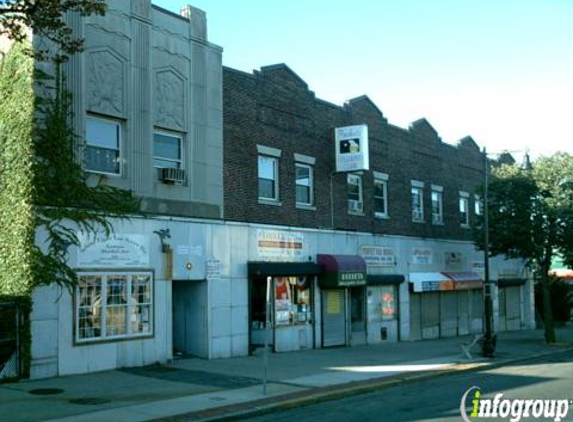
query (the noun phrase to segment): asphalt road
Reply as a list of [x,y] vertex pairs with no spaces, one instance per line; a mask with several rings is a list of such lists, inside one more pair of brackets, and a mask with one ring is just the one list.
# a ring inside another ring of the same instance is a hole
[[[460,413],[460,405],[462,397],[467,390],[473,386],[479,386],[483,398],[492,400],[497,393],[504,393],[502,399],[567,399],[569,410],[567,416],[561,421],[573,421],[573,381],[573,350],[565,353],[558,354],[496,369],[478,372],[468,372],[410,383],[369,393],[313,405],[275,412],[248,419],[249,421],[296,422],[316,421],[407,422],[462,421]],[[506,418],[471,418],[476,421],[510,421],[511,415]],[[524,417],[520,421],[546,421],[555,419]],[[475,394],[475,390],[469,394],[467,413],[471,413],[471,400]]]

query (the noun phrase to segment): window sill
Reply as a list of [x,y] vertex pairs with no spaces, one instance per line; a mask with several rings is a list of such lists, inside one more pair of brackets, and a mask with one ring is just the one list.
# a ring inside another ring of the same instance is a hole
[[459,226],[463,229],[469,229],[472,227],[468,224],[462,224]]
[[432,224],[435,226],[444,226],[444,222],[442,221],[440,222],[433,222]]
[[277,200],[267,199],[259,198],[258,201],[259,204],[262,205],[281,206],[282,206],[282,202]]
[[85,172],[90,175],[99,176],[104,176],[118,178],[122,177],[122,174],[120,173],[110,173],[101,171],[86,169],[84,169]]
[[364,212],[360,213],[356,212],[352,212],[348,211],[348,215],[354,216],[358,216],[363,217],[365,216],[365,213]]
[[317,210],[316,206],[305,204],[298,204],[297,202],[296,207],[297,209],[313,211],[315,211]]
[[420,224],[425,224],[425,220],[412,220],[413,223]]
[[376,213],[374,215],[376,219],[382,219],[386,220],[391,218],[390,217],[388,214]]

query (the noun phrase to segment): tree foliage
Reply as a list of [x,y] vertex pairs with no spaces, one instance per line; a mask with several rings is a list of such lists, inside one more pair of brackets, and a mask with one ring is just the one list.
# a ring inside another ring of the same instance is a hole
[[[552,321],[549,285],[551,281],[548,274],[554,254],[561,254],[566,264],[573,265],[573,157],[565,153],[558,153],[549,157],[543,157],[537,160],[532,170],[524,170],[517,166],[503,165],[493,169],[488,189],[489,249],[491,255],[504,254],[511,258],[523,258],[535,271],[543,292],[543,317],[545,324],[547,342],[555,342],[555,336]],[[475,233],[475,240],[480,248],[484,250],[483,221],[478,221]]]
[[[48,40],[56,45],[62,52],[56,56],[61,58],[82,50],[83,46],[83,40],[74,36],[73,31],[66,23],[65,16],[67,12],[76,12],[84,16],[93,14],[104,15],[106,8],[105,0],[0,0],[0,35],[5,35],[15,41],[23,41],[27,36],[27,30],[31,31],[35,35],[39,35],[41,40]],[[33,55],[38,59],[44,59],[48,57],[49,47],[45,44],[41,47],[37,45],[33,51]]]
[[32,266],[34,251],[34,238],[35,226],[33,202],[34,190],[33,163],[31,159],[33,152],[33,115],[34,111],[33,80],[33,68],[31,60],[23,53],[24,48],[17,44],[0,62],[0,137],[0,294],[16,296],[29,294],[34,279]]
[[[43,98],[34,97],[33,72],[33,59],[26,55],[23,48],[17,44],[3,61],[0,77],[0,89],[5,89],[7,100],[0,103],[0,138],[2,142],[2,154],[0,158],[1,191],[0,198],[0,257],[1,267],[0,292],[28,293],[36,286],[54,283],[70,288],[77,282],[75,271],[67,265],[67,252],[70,245],[79,245],[78,233],[113,232],[110,217],[122,218],[139,211],[139,201],[131,192],[106,185],[102,178],[95,185],[87,183],[87,176],[81,164],[83,145],[70,126],[72,115],[70,110],[71,95],[63,90],[61,73],[57,70],[57,78],[49,80],[43,75],[36,74],[35,87],[42,85]],[[46,232],[47,244],[37,244],[34,240],[35,232]]]

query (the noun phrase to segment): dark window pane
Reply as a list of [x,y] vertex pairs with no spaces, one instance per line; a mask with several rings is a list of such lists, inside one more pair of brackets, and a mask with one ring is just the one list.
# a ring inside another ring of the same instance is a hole
[[95,147],[87,146],[86,149],[86,169],[96,171],[119,174],[119,151]]
[[272,199],[276,199],[275,194],[275,184],[273,180],[265,179],[263,178],[259,178],[259,197],[261,198]]
[[305,186],[301,186],[297,185],[296,188],[296,202],[304,204],[310,204],[310,188]]
[[154,136],[154,156],[157,158],[165,158],[173,160],[181,160],[181,140],[179,137],[171,136],[163,134],[155,133]]

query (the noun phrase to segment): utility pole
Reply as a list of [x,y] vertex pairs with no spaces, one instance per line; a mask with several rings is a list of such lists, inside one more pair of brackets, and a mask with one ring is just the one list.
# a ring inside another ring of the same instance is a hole
[[484,168],[485,172],[484,179],[484,279],[484,309],[485,329],[482,347],[482,357],[493,358],[495,354],[496,342],[496,338],[493,332],[493,310],[492,287],[492,283],[490,279],[489,266],[489,212],[488,195],[489,173],[489,165],[485,146],[483,150],[484,158]]

